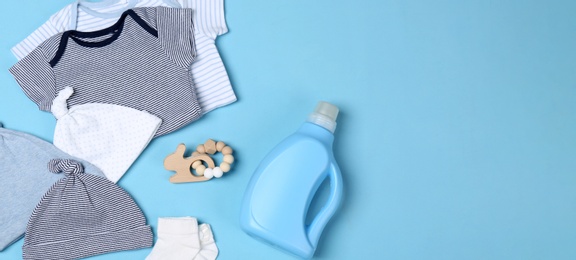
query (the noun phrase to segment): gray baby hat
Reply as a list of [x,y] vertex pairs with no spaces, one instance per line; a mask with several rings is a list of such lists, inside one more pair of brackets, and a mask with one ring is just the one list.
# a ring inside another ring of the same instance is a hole
[[89,173],[100,176],[105,176],[98,168],[89,163],[69,155],[47,142],[29,134],[0,127],[0,226],[0,252],[21,238],[25,231],[29,218],[38,202],[50,187],[64,175],[51,174],[46,166],[51,159],[58,158],[65,158],[81,161]]
[[23,259],[77,259],[105,253],[151,247],[153,242],[153,235],[151,229],[147,224],[143,213],[128,193],[118,186],[105,178],[84,173],[82,165],[78,161],[63,159],[50,160],[48,167],[54,173],[64,172],[66,176],[54,184],[43,197],[32,213],[26,231],[23,249]]

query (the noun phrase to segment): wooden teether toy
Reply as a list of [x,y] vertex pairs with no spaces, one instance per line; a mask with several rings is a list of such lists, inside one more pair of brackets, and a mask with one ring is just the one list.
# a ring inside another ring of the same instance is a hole
[[[216,142],[209,138],[204,144],[198,145],[196,151],[189,157],[185,158],[184,155],[186,148],[185,144],[179,144],[177,147],[175,152],[167,156],[164,161],[164,167],[168,170],[174,171],[177,173],[170,177],[170,182],[174,183],[193,182],[201,182],[210,180],[214,177],[218,178],[222,177],[223,173],[230,171],[234,158],[232,154],[232,148],[226,145],[222,142]],[[215,154],[217,151],[222,153],[223,157],[222,161],[218,167],[216,167],[214,161],[209,155]],[[191,172],[190,167],[196,171],[196,175]],[[208,165],[206,166],[201,162],[204,162]]]
[[214,155],[217,151],[222,153],[224,155],[222,161],[218,167],[210,167],[206,168],[200,163],[193,163],[192,168],[196,170],[197,173],[204,176],[205,178],[210,179],[214,177],[218,178],[222,177],[223,173],[230,171],[231,165],[234,161],[234,158],[232,154],[233,151],[231,147],[226,145],[224,142],[220,141],[216,142],[211,139],[209,139],[203,144],[198,145],[195,153],[192,154],[203,155],[207,154]]
[[193,163],[203,161],[207,163],[209,167],[215,167],[214,161],[209,156],[205,155],[198,155],[184,158],[184,153],[187,147],[183,144],[179,144],[175,152],[167,156],[164,161],[164,165],[165,169],[177,172],[176,174],[170,177],[170,182],[174,183],[193,182],[200,182],[210,180],[202,176],[195,175],[190,172],[190,168]]

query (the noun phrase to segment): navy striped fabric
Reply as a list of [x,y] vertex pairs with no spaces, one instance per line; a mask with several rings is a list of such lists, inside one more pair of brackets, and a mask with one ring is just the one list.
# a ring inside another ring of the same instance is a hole
[[116,24],[103,30],[92,32],[67,31],[51,37],[10,69],[11,72],[29,98],[37,104],[41,110],[49,111],[53,100],[59,91],[68,86],[76,91],[68,100],[69,106],[91,103],[105,103],[125,106],[150,113],[163,120],[155,136],[167,134],[180,128],[198,119],[202,114],[189,70],[195,56],[195,48],[192,16],[194,10],[185,8],[151,7],[149,8],[135,8],[124,12]]
[[51,172],[64,172],[66,176],[53,185],[40,201],[31,216],[26,230],[23,251],[23,259],[76,259],[111,252],[151,247],[153,242],[153,236],[150,226],[146,225],[146,220],[142,212],[127,192],[105,178],[83,173],[82,165],[76,161],[57,159],[51,161],[48,166]]
[[60,160],[52,159],[48,164],[48,168],[50,172],[55,173],[60,173],[62,172],[68,175],[69,174],[73,174],[84,173],[84,169],[81,163],[77,161],[68,159]]
[[25,39],[11,49],[19,61],[43,42],[54,35],[68,30],[91,31],[100,30],[114,24],[125,10],[137,7],[151,7],[160,6],[186,8],[190,8],[194,10],[193,20],[194,24],[194,35],[197,54],[195,61],[192,65],[191,71],[199,103],[204,114],[212,110],[229,104],[237,100],[233,90],[227,73],[215,43],[216,38],[228,31],[225,19],[224,8],[224,0],[127,0],[119,1],[101,1],[97,2],[85,1],[76,1],[68,5],[53,15],[40,27]]
[[105,177],[100,169],[86,161],[73,157],[47,142],[29,134],[0,127],[0,247],[0,252],[11,244],[23,237],[30,216],[42,197],[53,184],[66,175],[62,174],[52,174],[46,166],[52,158],[68,158],[81,161],[87,173]]

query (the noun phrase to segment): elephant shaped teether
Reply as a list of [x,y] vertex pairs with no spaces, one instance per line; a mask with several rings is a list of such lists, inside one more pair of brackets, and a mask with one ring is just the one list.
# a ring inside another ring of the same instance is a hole
[[199,154],[184,158],[184,154],[187,147],[183,144],[179,144],[175,152],[167,156],[164,161],[164,165],[165,169],[177,172],[176,174],[170,177],[170,182],[174,183],[195,182],[199,182],[208,181],[209,179],[203,176],[198,176],[193,174],[190,170],[193,163],[197,161],[203,161],[207,163],[209,167],[213,168],[215,167],[214,162],[208,155],[204,154]]
[[[222,177],[224,173],[230,171],[234,158],[232,154],[232,148],[220,141],[216,142],[211,139],[209,139],[203,144],[198,145],[196,151],[189,157],[185,158],[184,155],[186,148],[185,144],[179,144],[175,152],[167,156],[164,161],[164,167],[168,170],[174,171],[177,173],[170,177],[170,182],[174,183],[191,182],[200,182],[212,179],[213,177],[218,178]],[[217,152],[221,152],[223,156],[222,162],[217,167],[210,155],[214,154]],[[195,170],[196,174],[191,173],[191,168]],[[208,165],[206,166],[201,162],[204,162]]]

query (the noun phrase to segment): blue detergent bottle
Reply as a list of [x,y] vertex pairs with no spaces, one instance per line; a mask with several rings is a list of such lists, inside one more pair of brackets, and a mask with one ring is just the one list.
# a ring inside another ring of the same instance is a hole
[[[255,171],[250,181],[244,196],[240,220],[242,229],[247,233],[266,242],[306,259],[312,258],[318,243],[319,238],[325,226],[339,206],[342,196],[342,177],[332,151],[338,108],[330,103],[319,102],[315,110],[298,130],[280,143],[265,157]],[[330,195],[325,205],[308,226],[305,222],[310,204],[320,185],[326,178],[330,178]]]

